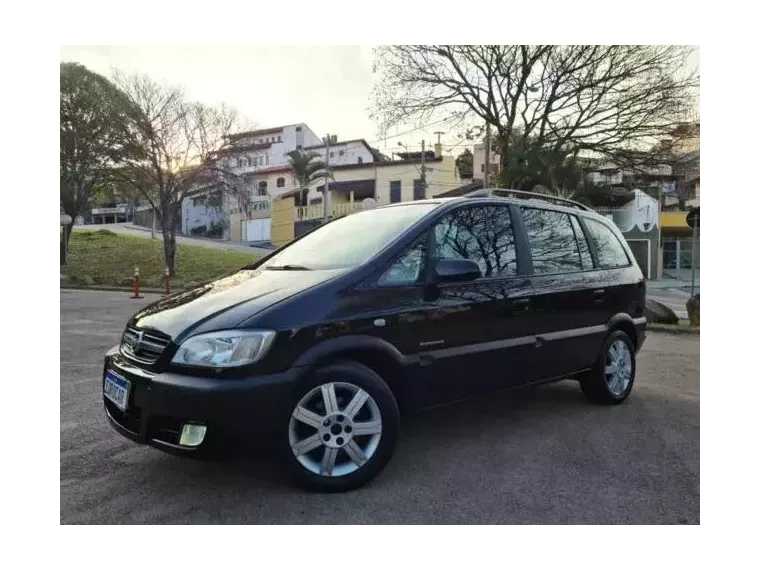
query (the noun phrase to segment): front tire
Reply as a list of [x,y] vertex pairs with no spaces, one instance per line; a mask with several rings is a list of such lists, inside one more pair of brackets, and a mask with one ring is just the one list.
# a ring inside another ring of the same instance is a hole
[[618,330],[611,333],[607,338],[603,346],[594,369],[580,378],[580,385],[587,398],[594,403],[606,405],[618,405],[627,399],[633,387],[636,372],[635,349],[631,340],[625,332]]
[[344,361],[322,367],[300,386],[293,400],[289,417],[284,418],[285,430],[281,437],[285,464],[295,482],[302,487],[319,492],[339,492],[358,488],[376,477],[391,459],[396,444],[399,428],[399,410],[391,390],[377,373],[358,362]]

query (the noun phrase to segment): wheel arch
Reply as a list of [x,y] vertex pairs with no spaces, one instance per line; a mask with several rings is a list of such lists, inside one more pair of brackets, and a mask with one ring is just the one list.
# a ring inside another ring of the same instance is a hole
[[633,318],[629,315],[625,313],[616,313],[608,322],[607,328],[610,333],[614,331],[619,330],[626,333],[635,347],[638,347],[638,333]]
[[377,337],[357,335],[352,335],[327,340],[313,347],[298,358],[294,365],[306,369],[305,377],[319,368],[328,364],[345,360],[351,360],[361,363],[376,372],[390,388],[399,406],[403,408],[404,396],[404,370],[412,363],[413,359],[402,354],[390,343]]

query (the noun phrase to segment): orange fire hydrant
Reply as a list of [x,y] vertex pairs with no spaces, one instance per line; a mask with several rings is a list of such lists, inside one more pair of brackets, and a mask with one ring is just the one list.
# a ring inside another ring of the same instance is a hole
[[134,295],[130,298],[144,298],[140,293],[140,280],[139,267],[136,266],[134,273]]

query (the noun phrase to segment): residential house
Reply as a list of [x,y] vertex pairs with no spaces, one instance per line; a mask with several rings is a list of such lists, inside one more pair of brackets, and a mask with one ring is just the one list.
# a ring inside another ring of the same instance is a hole
[[[473,148],[473,180],[483,180],[485,175],[485,146],[484,142],[479,144],[475,144]],[[499,172],[501,161],[499,152],[493,150],[494,146],[492,144],[491,158],[490,156],[491,174],[493,175]]]
[[[330,217],[343,215],[359,209],[365,204],[381,205],[429,198],[461,185],[454,157],[442,155],[440,145],[435,145],[435,150],[426,153],[424,163],[426,183],[422,183],[422,153],[399,153],[400,160],[384,160],[331,166],[333,178],[329,183],[328,213]],[[280,246],[319,224],[324,217],[324,205],[320,199],[324,189],[324,182],[317,182],[308,189],[309,206],[298,206],[296,200],[299,192],[295,190],[279,197],[293,201],[290,208],[280,208],[272,223],[282,229],[281,233],[273,232],[273,243]]]
[[228,226],[228,238],[234,240],[247,240],[245,220],[265,220],[248,225],[256,228],[257,238],[268,239],[266,219],[270,217],[271,197],[293,190],[297,187],[286,155],[293,150],[301,150],[321,143],[320,138],[304,123],[295,124],[237,133],[228,137],[229,145],[221,153],[222,167],[241,177],[244,191],[249,192],[250,202],[247,211],[243,211],[238,201],[227,194],[215,199],[212,195],[218,190],[212,185],[201,185],[189,192],[183,201],[182,210],[182,233],[189,234],[195,228],[225,221]]

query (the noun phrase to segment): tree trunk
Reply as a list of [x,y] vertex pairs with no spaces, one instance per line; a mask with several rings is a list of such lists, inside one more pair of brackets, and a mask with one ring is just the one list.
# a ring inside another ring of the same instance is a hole
[[174,276],[175,272],[176,236],[177,222],[176,209],[170,204],[164,208],[161,218],[162,235],[163,239],[165,262],[165,267],[169,268],[170,276]]

